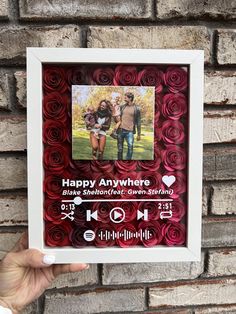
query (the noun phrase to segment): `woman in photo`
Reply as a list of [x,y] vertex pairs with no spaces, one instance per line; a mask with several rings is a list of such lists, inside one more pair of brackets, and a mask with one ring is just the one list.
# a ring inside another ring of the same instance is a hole
[[95,115],[96,119],[96,123],[90,132],[90,142],[92,149],[92,159],[95,160],[103,160],[103,154],[105,149],[106,143],[106,131],[109,130],[111,123],[111,118],[110,105],[109,101],[104,99],[105,100],[101,100],[99,104]]

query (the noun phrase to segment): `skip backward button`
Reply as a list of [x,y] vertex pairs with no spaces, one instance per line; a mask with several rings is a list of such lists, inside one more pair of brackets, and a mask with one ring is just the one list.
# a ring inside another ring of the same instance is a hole
[[86,221],[91,221],[93,217],[94,220],[98,220],[98,211],[97,210],[93,212],[90,211],[92,210],[87,210],[86,213]]

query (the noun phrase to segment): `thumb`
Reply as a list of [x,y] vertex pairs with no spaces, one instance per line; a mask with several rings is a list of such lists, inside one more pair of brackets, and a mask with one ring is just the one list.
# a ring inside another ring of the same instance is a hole
[[19,252],[13,252],[9,253],[8,259],[8,263],[16,264],[17,265],[21,267],[29,267],[36,268],[47,267],[51,265],[55,262],[55,256],[51,255],[46,255],[39,251],[40,250],[32,249],[26,249],[28,250],[23,250]]

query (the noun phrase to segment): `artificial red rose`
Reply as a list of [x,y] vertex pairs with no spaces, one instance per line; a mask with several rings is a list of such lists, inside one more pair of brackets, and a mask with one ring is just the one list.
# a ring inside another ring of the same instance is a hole
[[183,224],[176,222],[167,222],[167,223],[162,225],[162,231],[163,239],[164,243],[168,245],[169,246],[179,245],[183,245],[185,243],[186,239],[186,234],[185,227]]
[[117,172],[121,173],[125,173],[133,171],[135,171],[137,166],[137,161],[130,161],[126,160],[124,161],[120,160],[116,160],[114,163],[115,168],[117,171]]
[[128,185],[128,178],[131,180],[135,181],[136,180],[140,180],[141,178],[141,172],[131,172],[127,173],[122,173],[118,175],[118,172],[116,178],[118,181],[119,179],[119,183],[117,187],[118,190],[123,190],[125,194],[124,195],[126,199],[126,196],[129,198],[132,198],[131,195],[127,195],[126,194],[128,190],[140,190],[140,185]]
[[169,91],[175,93],[186,90],[188,83],[188,76],[186,70],[180,67],[176,66],[172,66],[168,67],[164,75],[164,80],[165,84],[168,88]]
[[160,244],[163,238],[161,230],[161,225],[159,222],[155,221],[143,221],[139,223],[138,227],[138,231],[140,235],[140,239],[144,246],[147,247],[151,247]]
[[137,231],[134,225],[129,223],[125,223],[127,224],[119,224],[116,229],[117,233],[119,233],[119,237],[117,237],[116,241],[117,245],[124,248],[136,245],[137,244],[139,240],[136,234]]
[[45,119],[56,119],[65,122],[67,118],[66,114],[69,108],[70,103],[70,99],[65,95],[61,95],[61,94],[57,92],[55,92],[45,95],[45,96],[43,100],[43,114]]
[[112,209],[113,208],[117,206],[114,202],[94,202],[93,205],[93,212],[96,211],[98,212],[98,221],[105,222],[103,223],[110,222],[110,212]]
[[71,87],[71,85],[81,85],[86,83],[87,76],[86,71],[84,68],[85,67],[77,66],[76,67],[68,68],[66,72],[67,80],[70,89]]
[[97,68],[92,74],[92,83],[99,85],[105,85],[105,86],[109,85],[113,85],[114,71],[112,68],[108,67],[105,67],[101,68]]
[[50,120],[46,120],[48,121],[44,122],[43,131],[43,139],[44,143],[46,143],[50,145],[55,145],[60,144],[64,142],[68,139],[67,131],[65,126],[62,122],[58,121]]
[[141,187],[143,190],[147,190],[155,188],[159,189],[162,188],[162,178],[160,173],[156,172],[148,171],[143,171],[145,172],[140,172],[140,178],[143,180],[147,180],[149,181],[149,185],[148,186],[144,185]]
[[173,194],[170,194],[170,197],[174,199],[179,198],[179,195],[185,193],[186,191],[186,175],[183,173],[179,171],[177,172],[173,172],[163,173],[163,176],[174,176],[175,178],[175,182],[167,189],[171,189],[173,190]]
[[86,212],[89,208],[90,209],[88,204],[84,203],[81,204],[76,206],[76,209],[74,211],[74,223],[77,225],[81,226],[85,224],[86,222]]
[[100,172],[94,172],[92,178],[96,181],[95,185],[95,189],[96,189],[101,192],[103,192],[100,195],[98,194],[93,197],[98,198],[105,198],[107,199],[112,198],[116,198],[120,196],[117,194],[113,194],[113,191],[117,191],[118,187],[114,187],[113,184],[113,180],[115,180],[116,179],[112,173],[107,173],[109,172],[104,173]]
[[156,111],[154,118],[154,127],[158,126],[158,124],[160,117],[160,112],[158,111]]
[[178,146],[174,145],[167,145],[165,150],[162,150],[162,161],[165,168],[168,171],[183,170],[186,166],[186,153],[184,149]]
[[97,161],[95,160],[96,161],[91,161],[91,170],[94,172],[112,172],[114,165],[115,164],[111,161],[106,160],[102,161],[102,160]]
[[44,218],[46,221],[50,221],[54,223],[55,224],[61,224],[62,222],[61,218],[63,218],[61,206],[62,202],[58,200],[46,199],[44,203]]
[[64,69],[60,67],[56,66],[46,66],[44,67],[43,76],[43,86],[46,92],[50,93],[54,91],[59,91],[57,92],[63,93],[67,90],[67,86],[65,77],[66,77]]
[[124,222],[129,222],[135,219],[136,219],[137,213],[138,204],[135,202],[130,202],[122,201],[117,204],[117,207],[119,207],[123,209],[125,213],[125,217]]
[[138,166],[140,170],[145,171],[157,171],[159,169],[161,161],[161,160],[160,156],[159,159],[156,151],[155,159],[154,160],[144,161],[138,161]]
[[185,95],[181,93],[172,94],[174,93],[170,93],[163,96],[163,103],[161,108],[163,116],[168,119],[177,120],[181,118],[187,111],[187,100]]
[[57,175],[51,174],[49,174],[45,176],[44,183],[44,191],[48,196],[49,198],[54,199],[59,199],[57,198],[61,196],[62,189],[62,177]]
[[[109,180],[109,183],[112,183],[115,178],[113,174],[111,173],[105,172],[107,173],[95,172],[97,173],[93,173],[93,179],[96,180],[95,187],[99,189],[105,189],[109,188],[104,184],[106,183],[105,181]],[[110,185],[108,186],[112,188],[112,185]]]
[[163,93],[155,93],[155,112],[160,112],[163,102]]
[[166,120],[162,125],[161,134],[163,141],[168,144],[179,144],[183,143],[185,138],[184,127],[182,123],[178,121],[170,120]]
[[161,152],[160,145],[159,141],[155,141],[154,144],[154,157],[157,163],[161,163]]
[[163,87],[162,85],[163,81],[163,72],[154,66],[146,66],[139,72],[138,76],[138,80],[141,85],[146,86],[155,86],[155,89],[157,93],[160,93],[162,91]]
[[179,200],[175,200],[171,203],[172,217],[167,219],[170,221],[177,222],[181,221],[181,220],[184,216],[186,212],[186,206],[181,199],[177,199]]
[[[145,208],[146,209],[148,213],[148,219],[149,221],[158,220],[160,217],[160,210],[158,205],[158,201],[154,202],[150,201],[143,201],[139,203],[138,210],[143,213],[144,213]],[[144,218],[145,217],[140,218],[143,220]]]
[[115,229],[109,224],[99,224],[95,229],[94,231],[96,235],[94,242],[95,242],[95,246],[100,247],[109,247],[115,245]]
[[46,223],[45,226],[45,244],[49,246],[56,247],[56,246],[61,247],[68,246],[72,243],[70,243],[69,234],[71,233],[72,229],[72,228],[69,222],[64,222],[60,224]]
[[123,65],[118,65],[115,69],[115,75],[113,81],[113,83],[116,87],[117,85],[124,86],[134,86],[138,84],[138,75],[137,70],[135,66]]
[[85,231],[89,230],[93,230],[90,226],[86,225],[87,226],[79,226],[74,228],[70,233],[69,238],[73,247],[84,247],[89,245],[93,245],[94,244],[94,240],[92,241],[86,241],[84,237],[84,235]]
[[90,174],[91,172],[91,162],[89,161],[75,161],[74,159],[73,163],[73,167],[74,165],[78,170],[86,175],[86,174]]
[[66,150],[63,146],[58,145],[56,146],[49,146],[45,148],[43,158],[44,156],[44,167],[50,171],[59,173],[61,172],[68,166],[69,162],[69,158],[68,154]]

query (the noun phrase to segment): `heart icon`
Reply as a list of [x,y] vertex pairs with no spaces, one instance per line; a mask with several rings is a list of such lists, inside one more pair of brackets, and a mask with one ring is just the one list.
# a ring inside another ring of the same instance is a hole
[[166,186],[170,187],[176,180],[175,176],[171,175],[171,176],[166,175],[162,177],[162,181],[164,182]]

